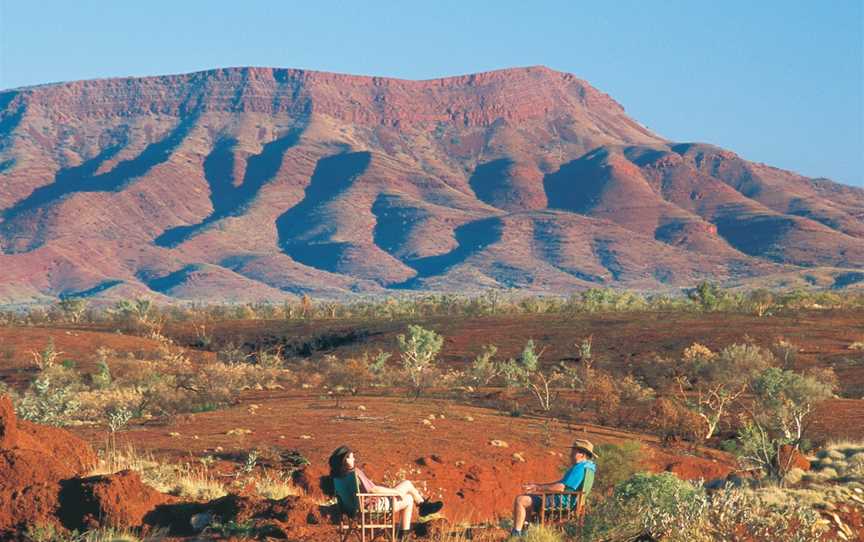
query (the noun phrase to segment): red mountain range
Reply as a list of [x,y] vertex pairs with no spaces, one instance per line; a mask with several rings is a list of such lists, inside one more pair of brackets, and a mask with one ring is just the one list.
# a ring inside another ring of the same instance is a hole
[[71,295],[116,298],[146,294],[160,300],[241,301],[284,298],[308,292],[315,297],[397,293],[417,290],[473,293],[485,288],[517,288],[535,292],[560,293],[609,286],[658,291],[686,287],[706,279],[737,285],[838,287],[864,280],[864,190],[755,163],[709,144],[670,142],[630,118],[616,101],[573,75],[538,66],[422,81],[354,76],[291,69],[233,68],[170,76],[83,81],[0,91],[0,303],[40,302]]

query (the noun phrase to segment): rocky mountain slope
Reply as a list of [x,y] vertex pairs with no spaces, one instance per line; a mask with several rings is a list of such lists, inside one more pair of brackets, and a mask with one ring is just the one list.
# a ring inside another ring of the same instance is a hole
[[468,292],[500,287],[563,293],[600,285],[657,290],[688,286],[706,278],[734,284],[847,284],[864,265],[864,190],[753,163],[709,144],[670,142],[630,119],[616,101],[572,75],[539,66],[423,81],[412,81],[271,68],[231,68],[172,76],[84,81],[0,91],[0,303],[43,301],[66,295],[238,301],[285,298],[308,292],[319,298],[425,290]]

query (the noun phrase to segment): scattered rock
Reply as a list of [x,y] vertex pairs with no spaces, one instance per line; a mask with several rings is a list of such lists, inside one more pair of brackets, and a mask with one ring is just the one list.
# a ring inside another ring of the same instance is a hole
[[489,442],[490,445],[494,447],[506,448],[510,447],[508,443],[502,440],[500,440],[494,439]]
[[210,512],[202,512],[193,515],[190,520],[190,524],[192,528],[196,533],[201,531],[205,528],[213,523],[214,515]]
[[417,459],[416,462],[418,465],[425,466],[429,466],[433,464],[433,463],[442,464],[444,463],[443,459],[437,454],[431,454],[430,456],[422,457]]
[[[312,436],[308,435],[300,435],[299,439],[308,440],[312,439]],[[284,438],[284,435],[283,437],[280,438]]]
[[365,411],[368,409],[363,405],[359,405],[357,408],[357,410],[361,411]]
[[468,422],[473,422],[474,420],[475,419],[471,416],[465,416],[463,419]]
[[178,438],[182,435],[178,432],[169,432],[168,435],[169,436],[173,438]]
[[512,454],[512,458],[514,462],[519,462],[524,463],[527,461],[526,460],[523,454],[519,452],[515,452]]
[[250,434],[252,433],[252,430],[243,428],[236,428],[230,430],[226,432],[226,435],[231,436],[240,436]]

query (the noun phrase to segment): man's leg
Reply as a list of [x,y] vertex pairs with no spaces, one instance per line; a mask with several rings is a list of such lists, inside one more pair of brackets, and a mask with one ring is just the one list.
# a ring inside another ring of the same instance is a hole
[[517,531],[522,531],[527,516],[527,512],[532,506],[533,501],[530,495],[518,495],[514,501],[513,520],[513,528]]

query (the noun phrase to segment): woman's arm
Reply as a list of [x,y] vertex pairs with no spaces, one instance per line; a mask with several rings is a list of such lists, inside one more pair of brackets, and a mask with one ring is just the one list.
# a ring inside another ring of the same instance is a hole
[[394,489],[376,485],[368,492],[372,493],[384,495],[389,495],[400,496],[400,493]]

